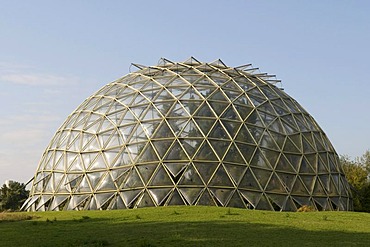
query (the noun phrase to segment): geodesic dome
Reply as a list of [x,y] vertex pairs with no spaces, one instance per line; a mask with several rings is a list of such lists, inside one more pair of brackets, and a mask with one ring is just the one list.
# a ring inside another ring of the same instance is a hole
[[203,63],[192,58],[184,62],[173,62],[161,58],[159,65],[148,67],[134,64],[138,70],[108,84],[84,101],[65,121],[55,134],[43,155],[35,174],[29,198],[23,206],[24,210],[38,211],[55,210],[111,209],[174,205],[210,205],[284,211],[294,211],[304,205],[310,205],[319,210],[352,210],[352,201],[349,186],[342,172],[336,152],[324,133],[315,121],[296,101],[275,85],[277,81],[273,76],[262,74],[250,65],[233,68],[227,66],[220,60],[210,63]]

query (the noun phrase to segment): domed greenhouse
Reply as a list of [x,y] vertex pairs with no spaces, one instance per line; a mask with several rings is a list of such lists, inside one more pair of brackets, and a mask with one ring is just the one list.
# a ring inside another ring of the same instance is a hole
[[70,114],[55,134],[43,154],[34,176],[30,196],[22,208],[29,211],[117,209],[174,205],[207,205],[281,211],[295,211],[306,204],[320,210],[352,210],[352,198],[349,186],[341,169],[337,153],[323,131],[312,117],[296,101],[277,86],[275,77],[260,72],[249,64],[233,68],[227,66],[220,60],[207,64],[191,58],[184,62],[173,62],[162,58],[157,66],[132,65],[138,69],[106,85],[88,98]]

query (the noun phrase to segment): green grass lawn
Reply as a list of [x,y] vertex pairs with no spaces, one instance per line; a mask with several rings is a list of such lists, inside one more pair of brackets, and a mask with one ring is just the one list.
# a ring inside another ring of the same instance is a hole
[[180,207],[167,207],[104,211],[82,211],[22,213],[0,213],[0,246],[177,246],[325,246],[370,246],[370,214],[350,212],[277,212],[211,207],[196,207],[182,206]]

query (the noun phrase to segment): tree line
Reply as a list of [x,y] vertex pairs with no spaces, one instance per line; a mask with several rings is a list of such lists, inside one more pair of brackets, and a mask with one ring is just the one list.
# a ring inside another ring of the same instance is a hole
[[370,212],[370,150],[367,150],[362,156],[352,159],[346,155],[342,155],[340,158],[340,162],[347,180],[351,186],[354,208],[355,211]]

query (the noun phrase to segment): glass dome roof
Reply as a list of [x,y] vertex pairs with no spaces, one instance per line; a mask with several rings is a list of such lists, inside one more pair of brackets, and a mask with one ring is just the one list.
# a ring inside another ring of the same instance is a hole
[[233,68],[227,66],[220,60],[210,63],[200,62],[193,57],[184,62],[173,62],[162,58],[157,66],[145,66],[133,64],[138,70],[106,85],[88,98],[69,116],[57,131],[43,154],[35,175],[28,200],[23,204],[23,209],[28,211],[111,209],[174,205],[209,205],[281,211],[294,211],[307,204],[319,210],[352,210],[352,199],[349,186],[343,174],[336,152],[325,134],[312,117],[296,101],[275,85],[278,81],[272,76],[260,72],[250,65]]

